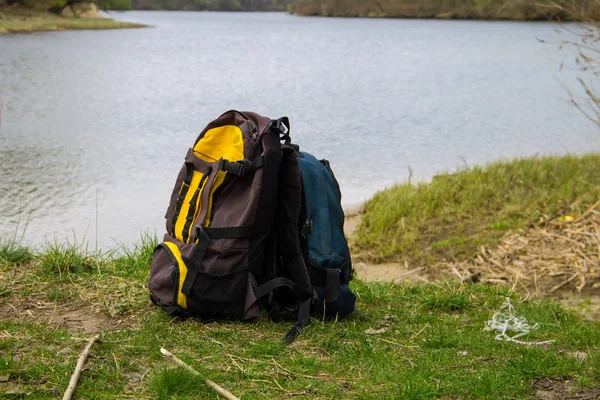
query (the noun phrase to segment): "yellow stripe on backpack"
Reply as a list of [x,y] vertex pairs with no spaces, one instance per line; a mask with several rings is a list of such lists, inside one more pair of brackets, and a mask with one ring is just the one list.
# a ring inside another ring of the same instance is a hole
[[210,191],[208,205],[208,210],[204,222],[204,226],[210,226],[211,222],[211,218],[213,203],[213,195],[216,189],[221,186],[227,174],[227,172],[219,170],[221,171],[218,171],[213,184]]
[[178,248],[174,243],[168,242],[164,242],[173,256],[176,260],[178,265],[177,265],[179,272],[179,284],[177,298],[177,304],[184,309],[187,308],[187,297],[182,292],[183,284],[187,275],[188,270],[186,265],[181,256],[181,254]]
[[[197,190],[202,190],[199,187],[201,182],[204,175],[203,173],[197,171],[193,171],[192,178],[190,182],[189,188],[182,203],[181,208],[177,217],[174,229],[174,237],[178,240],[185,243],[189,241],[184,240],[183,235],[184,230],[189,211],[190,211],[190,204],[193,197]],[[200,193],[197,197],[200,198]]]

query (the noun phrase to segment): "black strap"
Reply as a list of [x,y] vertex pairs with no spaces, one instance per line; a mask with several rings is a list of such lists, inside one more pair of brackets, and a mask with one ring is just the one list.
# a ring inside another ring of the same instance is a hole
[[257,156],[252,162],[253,165],[255,169],[259,168],[264,166],[264,157],[262,156]]
[[207,170],[202,177],[200,181],[190,202],[190,207],[188,211],[188,215],[186,217],[186,221],[183,228],[182,237],[184,243],[189,243],[189,236],[190,226],[195,222],[194,219],[195,214],[198,203],[198,197],[201,195],[201,191],[205,182],[208,178],[212,172],[212,168],[210,165]]
[[175,226],[185,198],[189,189],[189,185],[190,185],[193,174],[193,164],[186,162],[185,161],[184,165],[186,169],[185,177],[182,183],[182,187],[180,188],[180,192],[176,199],[176,204],[174,212],[171,223],[171,236],[175,237]]
[[247,171],[247,166],[245,165],[241,162],[232,162],[225,160],[224,160],[221,167],[221,170],[225,171],[234,175],[242,177],[246,175]]
[[277,277],[259,286],[254,292],[257,298],[260,298],[270,294],[277,288],[286,287],[292,290],[297,298],[302,298],[305,296],[309,296],[301,304],[298,310],[298,315],[296,324],[284,336],[283,341],[285,344],[289,344],[293,342],[295,338],[299,335],[304,327],[307,326],[309,321],[310,307],[312,299],[307,290],[305,290],[295,282],[285,277]]
[[283,277],[278,277],[268,281],[260,286],[254,290],[255,295],[257,298],[261,298],[269,294],[278,288],[285,287],[289,288],[296,294],[301,294],[301,292],[305,292],[297,283],[287,278]]
[[188,234],[190,227],[193,222],[194,216],[196,209],[196,205],[198,201],[198,197],[200,194],[200,185],[199,188],[195,190],[194,194],[191,199],[189,204],[190,204],[184,225],[182,234],[182,238],[184,243],[189,243],[189,234]]
[[325,271],[327,272],[325,284],[325,302],[332,302],[337,300],[339,296],[340,286],[340,271],[336,268],[330,268]]
[[290,125],[288,117],[282,117],[276,120],[272,120],[269,126],[269,128],[277,130],[283,134],[289,134],[290,129]]
[[201,261],[203,260],[205,253],[207,247],[211,238],[202,227],[197,227],[196,232],[197,236],[197,240],[190,259],[186,265],[188,269],[187,273],[182,286],[181,292],[187,296],[191,295],[193,283],[198,273]]
[[255,170],[260,167],[264,166],[264,156],[258,156],[252,161],[245,159],[241,161],[235,162],[231,162],[227,160],[223,160],[221,167],[221,170],[225,171],[232,174],[240,177],[244,177],[248,173]]
[[288,332],[282,339],[283,343],[288,344],[292,343],[295,339],[301,332],[303,328],[307,326],[309,322],[309,317],[311,301],[313,299],[309,298],[300,305],[298,315],[298,319],[296,323]]

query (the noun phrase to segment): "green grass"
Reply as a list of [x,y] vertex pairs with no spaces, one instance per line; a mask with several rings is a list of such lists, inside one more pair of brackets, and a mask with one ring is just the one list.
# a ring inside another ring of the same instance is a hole
[[65,17],[53,13],[36,11],[20,8],[7,7],[4,11],[4,18],[0,18],[0,34],[13,33],[26,33],[42,31],[73,30],[97,30],[146,27],[146,25],[116,21],[106,18]]
[[60,274],[72,272],[91,271],[102,263],[101,259],[91,255],[87,248],[82,245],[75,242],[63,241],[64,242],[55,241],[46,245],[39,257],[42,268],[46,269],[47,271]]
[[[61,251],[65,260],[71,257],[68,245],[47,247],[46,251],[27,263],[5,263],[0,265],[0,281],[8,290],[0,298],[0,309],[9,311],[0,316],[0,376],[9,377],[0,387],[20,390],[31,399],[58,398],[64,393],[79,354],[93,333],[80,331],[83,324],[57,325],[69,311],[84,311],[82,318],[102,319],[101,343],[95,344],[76,390],[76,398],[200,399],[217,397],[199,378],[165,360],[158,350],[165,347],[198,371],[243,399],[281,398],[434,399],[533,399],[532,382],[539,378],[568,379],[581,387],[596,388],[600,382],[600,325],[596,322],[583,321],[554,302],[546,300],[520,301],[517,293],[493,286],[455,284],[407,286],[390,283],[353,283],[361,312],[337,321],[313,320],[292,345],[286,346],[281,341],[291,322],[272,323],[264,316],[251,323],[225,322],[202,323],[172,318],[150,303],[146,287],[149,261],[157,239],[146,235],[132,251],[121,249],[103,257],[87,255],[99,268],[64,268],[60,274],[40,260]],[[482,330],[507,297],[511,298],[517,314],[541,325],[523,340],[555,340],[552,344],[539,348],[494,340],[496,333]],[[577,352],[586,354],[584,362],[572,355]]]
[[364,213],[353,244],[353,250],[374,261],[405,261],[413,267],[444,261],[458,261],[471,259],[481,246],[493,246],[509,230],[517,230],[564,215],[580,215],[600,199],[600,154],[589,154],[582,156],[574,156],[533,158],[493,163],[485,167],[476,167],[436,176],[428,183],[398,185],[378,193],[365,204]]
[[0,263],[20,263],[29,261],[32,259],[33,255],[31,251],[28,247],[20,245],[11,240],[6,242],[0,242]]
[[149,266],[151,262],[154,251],[158,244],[158,238],[147,233],[142,234],[140,243],[134,245],[132,249],[121,245],[116,251],[111,254],[114,267],[122,274],[129,276],[134,276],[141,279],[146,278],[149,272]]

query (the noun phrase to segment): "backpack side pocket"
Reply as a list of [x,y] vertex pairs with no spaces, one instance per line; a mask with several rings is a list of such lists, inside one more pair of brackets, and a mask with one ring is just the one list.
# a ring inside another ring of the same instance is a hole
[[187,266],[182,256],[180,247],[192,245],[186,245],[165,234],[165,241],[157,246],[154,252],[153,259],[151,264],[150,275],[148,286],[151,292],[151,297],[154,302],[162,307],[169,314],[176,314],[182,308],[187,309],[187,301],[186,297],[180,295],[181,291],[178,282],[178,277],[187,273]]

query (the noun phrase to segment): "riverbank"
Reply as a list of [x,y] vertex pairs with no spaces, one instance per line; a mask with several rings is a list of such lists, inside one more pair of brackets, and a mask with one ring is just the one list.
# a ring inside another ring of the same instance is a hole
[[[438,176],[430,184],[402,185],[380,193],[358,209],[347,210],[347,230],[358,274],[352,285],[361,312],[337,321],[314,319],[290,347],[280,342],[290,322],[273,323],[264,316],[254,323],[181,321],[173,318],[151,304],[146,287],[149,267],[158,239],[145,235],[135,248],[118,248],[100,255],[89,251],[86,243],[54,242],[34,252],[14,240],[0,244],[0,393],[25,394],[32,399],[61,396],[83,345],[94,334],[103,340],[95,347],[77,388],[78,396],[90,398],[166,398],[214,397],[202,380],[170,365],[158,351],[163,346],[230,391],[246,399],[299,397],[311,398],[494,399],[504,398],[557,399],[600,397],[600,324],[589,309],[599,297],[600,267],[600,154],[583,155],[515,160]],[[412,246],[418,249],[453,247],[467,241],[452,240],[457,232],[467,235],[460,225],[469,227],[467,239],[493,240],[472,252],[440,253],[417,269],[407,261],[420,259],[410,248],[386,257],[376,251],[403,238],[416,240],[414,231],[402,231],[408,224],[422,234]],[[514,315],[530,325],[516,343],[499,340],[493,322],[508,298]],[[382,267],[373,261],[387,261],[388,274],[380,279],[395,282],[368,282],[367,273]],[[566,291],[581,296],[570,312],[553,298]],[[529,292],[524,282],[533,282],[542,289],[547,278],[561,280],[554,290]],[[445,238],[432,237],[430,229],[443,227]],[[504,265],[504,274],[515,279],[498,280],[498,271]],[[412,273],[399,277],[403,267]],[[505,211],[510,210],[510,225],[506,220]]]
[[504,285],[520,292],[525,296],[554,298],[581,311],[590,318],[600,318],[600,154],[588,154],[581,156],[531,158],[493,163],[483,168],[464,169],[455,173],[436,176],[431,182],[416,184],[406,183],[378,193],[357,212],[350,213],[348,227],[351,238],[353,259],[360,279],[370,280],[390,280],[417,283],[438,283],[448,280],[473,281]]
[[600,5],[596,1],[592,1],[579,4],[563,1],[549,1],[529,2],[502,0],[481,0],[476,2],[460,0],[449,2],[425,1],[415,2],[410,0],[380,1],[369,0],[365,1],[345,0],[295,0],[289,5],[288,10],[299,15],[308,16],[379,18],[455,19],[492,20],[545,21],[552,20],[556,21],[579,20],[583,18],[598,16]]
[[125,22],[116,21],[101,16],[97,17],[84,17],[64,16],[48,12],[44,12],[36,11],[19,7],[8,7],[3,10],[3,16],[0,20],[0,34],[27,33],[50,31],[75,30],[100,30],[113,29],[140,28],[147,27],[147,25]]

